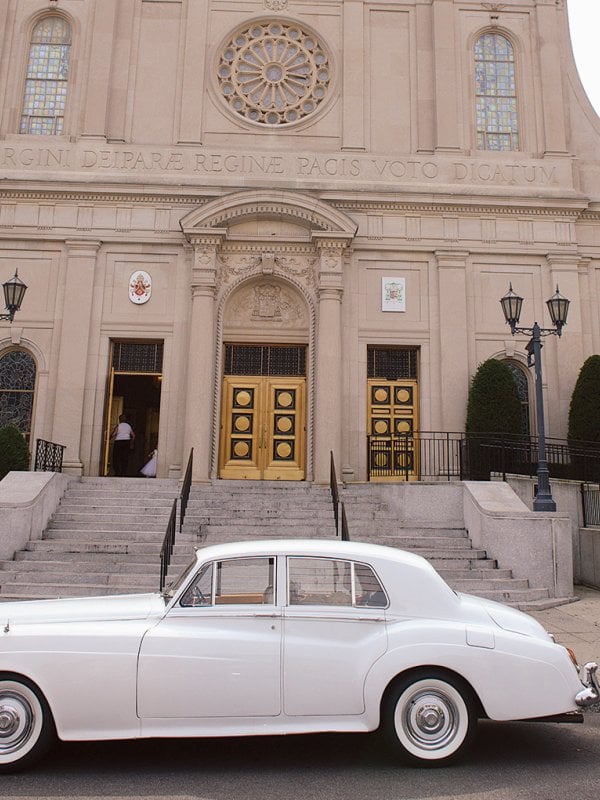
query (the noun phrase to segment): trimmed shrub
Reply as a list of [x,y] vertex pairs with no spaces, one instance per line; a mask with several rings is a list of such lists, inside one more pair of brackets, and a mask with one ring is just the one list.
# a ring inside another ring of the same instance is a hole
[[464,455],[466,471],[472,480],[489,480],[491,472],[521,471],[523,462],[529,461],[529,448],[521,437],[525,433],[522,409],[516,381],[509,366],[495,359],[489,359],[480,365],[472,380],[468,400],[466,425],[467,441]]
[[569,413],[568,435],[569,443],[577,441],[600,442],[600,355],[593,355],[586,360],[581,369],[572,395]]
[[17,428],[13,426],[7,426],[0,429],[0,481],[11,471],[28,471],[30,456],[25,438]]
[[586,360],[581,369],[572,395],[569,413],[568,438],[573,477],[579,480],[594,481],[600,480],[600,355],[593,355]]
[[524,434],[522,409],[516,382],[512,373],[507,365],[496,359],[489,359],[480,365],[472,380],[468,400],[466,426],[467,433],[489,433],[515,435]]

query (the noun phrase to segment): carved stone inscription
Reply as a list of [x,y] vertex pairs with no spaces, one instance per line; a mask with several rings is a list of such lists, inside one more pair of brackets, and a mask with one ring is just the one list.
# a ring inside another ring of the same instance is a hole
[[573,186],[573,176],[569,160],[556,159],[487,160],[483,158],[456,158],[451,156],[401,157],[394,156],[294,154],[221,152],[194,148],[130,148],[114,145],[93,148],[87,143],[56,147],[30,146],[15,142],[0,146],[0,167],[6,177],[30,172],[38,175],[56,172],[64,179],[66,173],[106,178],[111,175],[129,176],[132,181],[172,175],[180,183],[183,178],[190,183],[211,185],[243,178],[253,178],[257,185],[262,181],[284,183],[302,181],[307,187],[316,182],[327,181],[328,185],[354,185],[358,182],[394,185],[464,186],[475,185],[550,188]]

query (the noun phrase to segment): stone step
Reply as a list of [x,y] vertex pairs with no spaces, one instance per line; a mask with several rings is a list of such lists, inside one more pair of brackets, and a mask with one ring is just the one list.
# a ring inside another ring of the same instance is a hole
[[168,516],[163,519],[157,518],[153,515],[147,519],[136,516],[136,521],[132,522],[116,515],[106,514],[90,515],[89,517],[76,520],[62,519],[52,520],[46,530],[54,532],[59,531],[70,531],[83,533],[92,531],[103,537],[111,531],[155,531],[158,538],[160,530],[165,534],[169,520]]
[[475,577],[467,579],[448,579],[449,586],[457,591],[472,594],[479,594],[481,590],[511,591],[529,589],[529,582],[525,579],[517,579],[510,577],[506,579],[497,578],[494,570],[489,579]]
[[[481,580],[486,580],[490,579],[490,570],[493,570],[493,579],[506,580],[512,579],[512,570],[506,569],[494,568],[494,561],[482,561],[483,568],[479,568],[479,562],[474,562],[478,565],[471,569],[463,569],[457,568],[455,569],[443,568],[436,570],[447,583],[453,582],[474,579]],[[488,564],[487,568],[484,566]]]
[[[96,553],[122,555],[133,554],[160,554],[162,543],[143,543],[123,541],[101,541],[79,542],[75,540],[49,540],[29,541],[26,551],[41,551],[47,553]],[[176,544],[174,548],[185,548],[185,552],[189,552],[189,545]]]
[[[62,583],[49,583],[29,584],[25,586],[0,586],[0,599],[4,600],[15,599],[38,599],[97,596],[139,593],[141,589],[137,586],[110,587],[106,585],[90,584],[83,584],[76,586],[66,586]],[[158,591],[158,579],[154,586],[148,586],[143,589],[143,593],[148,592]]]
[[140,592],[146,591],[146,587],[157,588],[160,571],[160,564],[157,564],[153,570],[148,570],[144,573],[97,572],[74,573],[63,570],[40,574],[28,572],[0,572],[0,590],[15,584],[23,584],[30,586],[45,585],[49,583],[60,584],[67,590],[74,586],[87,585],[104,585],[116,588],[123,587]]
[[[85,552],[74,551],[70,552],[64,550],[58,551],[49,551],[45,549],[18,551],[15,562],[3,562],[17,564],[32,564],[31,569],[44,570],[48,563],[72,564],[81,565],[82,569],[91,564],[101,563],[106,569],[113,569],[122,565],[125,570],[130,563],[133,568],[137,565],[147,568],[159,562],[160,556],[160,550],[156,548],[153,552],[141,553],[103,553],[91,551]],[[170,562],[184,567],[189,561],[194,549],[192,545],[177,545]]]
[[465,537],[464,538],[439,536],[430,535],[425,537],[415,537],[402,535],[390,537],[375,535],[377,536],[354,536],[352,531],[350,531],[350,537],[352,541],[363,541],[373,544],[384,545],[389,547],[410,550],[421,549],[425,548],[430,549],[436,548],[447,549],[462,549],[471,547],[471,543],[469,539]]
[[[141,575],[153,573],[161,562],[157,557],[145,562],[134,561],[129,558],[102,560],[96,558],[88,561],[78,560],[29,560],[21,559],[14,561],[0,561],[0,582],[7,580],[7,574],[18,575],[20,580],[25,580],[27,576],[57,574],[74,574],[74,565],[76,565],[76,572],[82,575],[97,572],[109,572],[113,574]],[[184,558],[180,560],[182,564],[187,563]]]
[[547,589],[530,589],[502,590],[478,589],[469,593],[483,598],[522,607],[522,604],[542,600],[548,599],[549,593]]

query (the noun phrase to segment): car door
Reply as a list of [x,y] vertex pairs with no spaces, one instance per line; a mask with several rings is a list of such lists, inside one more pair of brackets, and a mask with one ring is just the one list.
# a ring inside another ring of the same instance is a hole
[[320,716],[357,715],[365,712],[364,687],[366,677],[373,664],[387,651],[387,636],[385,620],[386,594],[370,566],[337,559],[293,556],[287,559],[287,600],[284,613],[283,674],[284,714],[292,716]]
[[276,558],[262,557],[228,559],[207,563],[201,568],[179,599],[160,622],[145,635],[140,650],[138,668],[138,715],[143,719],[173,719],[211,717],[257,717],[278,715],[281,710],[281,611],[275,604],[274,594]]

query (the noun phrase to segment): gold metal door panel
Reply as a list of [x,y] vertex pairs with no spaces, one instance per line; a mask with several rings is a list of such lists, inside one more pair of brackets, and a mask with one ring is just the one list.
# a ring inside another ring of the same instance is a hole
[[252,377],[247,379],[225,375],[223,382],[223,393],[219,477],[233,479],[303,480],[305,475],[304,464],[304,412],[305,378]]
[[416,380],[403,380],[393,381],[374,379],[369,379],[368,386],[369,475],[372,481],[419,480],[419,450],[413,437],[418,428],[418,385]]

